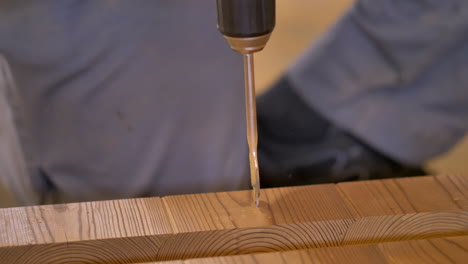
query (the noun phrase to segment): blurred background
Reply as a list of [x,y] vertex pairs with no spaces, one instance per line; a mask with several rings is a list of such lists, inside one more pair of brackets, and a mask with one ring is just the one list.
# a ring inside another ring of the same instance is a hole
[[[352,0],[317,0],[313,1],[297,0],[277,0],[277,22],[276,27],[269,42],[264,51],[256,54],[256,77],[258,93],[264,92],[295,59],[303,52],[329,27],[349,8],[354,1]],[[447,153],[429,162],[425,167],[432,173],[461,173],[468,174],[468,135],[465,139]]]
[[[350,5],[354,1],[348,0],[317,0],[313,1],[297,0],[277,0],[277,25],[271,39],[263,52],[256,54],[256,77],[258,93],[264,92],[295,59],[299,55],[321,35],[329,26],[333,24]],[[426,166],[431,173],[463,173],[468,174],[468,136],[465,139],[449,152],[429,162]],[[18,205],[5,188],[0,183],[0,207],[8,207]],[[0,157],[4,157],[6,145],[0,145]],[[0,72],[0,82],[2,81],[1,70]],[[2,129],[0,129],[0,137],[2,136]]]

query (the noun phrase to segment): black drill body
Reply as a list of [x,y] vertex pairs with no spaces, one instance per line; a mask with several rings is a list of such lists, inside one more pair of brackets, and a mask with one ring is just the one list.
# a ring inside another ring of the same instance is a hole
[[218,27],[221,33],[226,36],[240,38],[254,37],[269,34],[272,32],[275,26],[275,0],[217,0]]

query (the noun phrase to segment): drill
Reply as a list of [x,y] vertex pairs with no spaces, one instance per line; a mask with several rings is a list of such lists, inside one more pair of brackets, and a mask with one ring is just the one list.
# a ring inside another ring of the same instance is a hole
[[218,29],[224,36],[231,48],[243,55],[244,63],[245,94],[246,106],[247,136],[247,140],[249,148],[250,174],[254,199],[258,208],[260,195],[260,184],[257,151],[258,138],[257,131],[256,105],[254,71],[254,64],[253,53],[260,51],[264,48],[275,26],[275,0],[217,0]]

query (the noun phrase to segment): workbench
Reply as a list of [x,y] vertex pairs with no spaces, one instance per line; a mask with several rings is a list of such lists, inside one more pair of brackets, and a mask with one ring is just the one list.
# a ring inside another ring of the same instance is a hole
[[0,209],[0,263],[223,263],[442,263],[468,263],[468,177],[460,175],[443,175],[292,187],[263,189],[260,205],[257,209],[253,204],[251,191],[243,191],[90,202]]

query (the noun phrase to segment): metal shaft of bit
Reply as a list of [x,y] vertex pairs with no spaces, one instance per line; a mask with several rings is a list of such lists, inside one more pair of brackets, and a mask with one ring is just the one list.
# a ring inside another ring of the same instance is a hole
[[251,183],[253,190],[253,195],[256,207],[260,206],[259,205],[260,193],[260,186],[259,171],[257,155],[257,147],[258,141],[257,126],[256,103],[255,89],[254,68],[253,54],[249,53],[243,54],[244,62],[245,93],[246,105],[247,136],[247,138],[249,149],[250,173],[251,179]]

